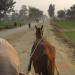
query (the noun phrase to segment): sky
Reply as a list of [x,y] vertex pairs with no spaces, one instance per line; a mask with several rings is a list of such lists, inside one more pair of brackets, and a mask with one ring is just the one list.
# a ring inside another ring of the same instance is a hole
[[44,10],[44,14],[48,15],[47,9],[48,10],[50,4],[55,4],[55,12],[56,12],[61,9],[65,9],[63,8],[67,9],[74,4],[75,4],[75,0],[13,0],[16,1],[15,8],[16,10],[20,10],[21,6],[23,5],[27,5],[27,7],[30,6],[38,8],[42,10],[43,12]]

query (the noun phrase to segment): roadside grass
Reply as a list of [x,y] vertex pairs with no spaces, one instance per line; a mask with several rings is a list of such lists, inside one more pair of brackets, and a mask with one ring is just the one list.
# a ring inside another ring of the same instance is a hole
[[[3,29],[8,29],[16,27],[14,25],[14,21],[0,21],[0,30]],[[19,24],[23,25],[23,23],[17,21],[16,24],[17,22],[17,27],[21,25]]]
[[69,32],[64,32],[66,35],[71,41],[72,42],[75,44],[75,31],[71,31]]
[[[70,30],[71,29],[75,29],[75,21],[73,20],[59,20],[61,21],[57,21],[55,22],[57,26],[58,26],[62,29]],[[66,37],[67,36],[70,40],[71,42],[75,44],[75,31],[63,31]]]
[[56,21],[56,24],[63,29],[75,29],[75,21],[73,20],[62,20],[60,21]]
[[6,21],[1,21],[0,24],[0,28],[12,27],[13,25],[13,23],[9,21],[10,22]]

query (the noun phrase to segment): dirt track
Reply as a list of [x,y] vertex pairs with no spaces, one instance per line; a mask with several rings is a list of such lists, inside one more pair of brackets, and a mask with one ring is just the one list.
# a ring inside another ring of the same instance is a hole
[[[43,23],[44,27],[44,36],[51,44],[55,46],[56,50],[56,64],[58,69],[60,73],[60,75],[75,75],[75,66],[71,64],[70,59],[69,61],[69,56],[71,56],[70,50],[74,50],[70,48],[55,36],[54,32],[52,31],[53,27],[54,26],[50,25],[48,21],[45,21],[45,23]],[[19,54],[21,62],[21,72],[25,72],[26,74],[27,70],[27,67],[29,59],[29,53],[30,55],[31,48],[34,42],[35,38],[35,33],[34,26],[30,29],[25,29],[23,26],[22,29],[16,30],[19,32],[15,32],[11,35],[9,34],[8,36],[4,37],[4,35],[6,31],[4,33],[4,31],[0,33],[1,35],[0,36],[8,40],[17,50]]]

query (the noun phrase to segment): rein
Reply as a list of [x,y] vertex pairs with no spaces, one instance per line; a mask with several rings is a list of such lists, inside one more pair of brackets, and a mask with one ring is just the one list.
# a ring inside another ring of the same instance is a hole
[[31,55],[30,53],[30,57],[31,59],[33,55],[36,50],[38,45],[39,45],[42,40],[41,38],[36,45],[36,46],[33,52],[32,53]]
[[56,72],[57,70],[57,75],[61,75],[60,74],[57,68],[57,67],[55,63]]

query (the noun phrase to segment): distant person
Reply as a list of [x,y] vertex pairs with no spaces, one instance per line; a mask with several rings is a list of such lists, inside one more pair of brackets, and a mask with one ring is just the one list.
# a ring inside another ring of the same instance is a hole
[[31,28],[31,23],[29,23],[29,28]]
[[14,23],[14,27],[17,27],[17,23],[15,21]]
[[36,20],[37,24],[39,21],[37,18]]

